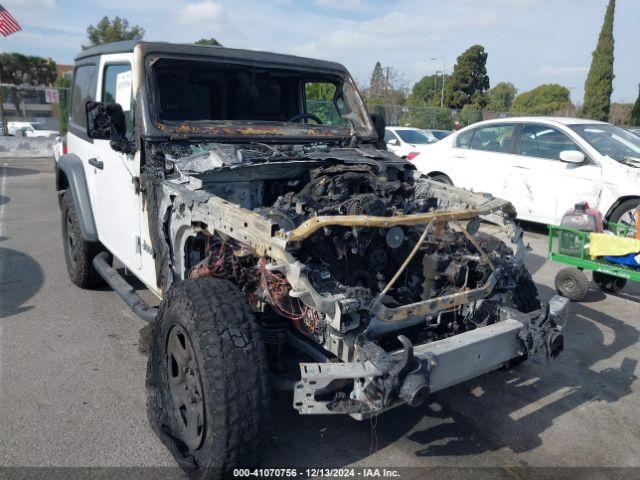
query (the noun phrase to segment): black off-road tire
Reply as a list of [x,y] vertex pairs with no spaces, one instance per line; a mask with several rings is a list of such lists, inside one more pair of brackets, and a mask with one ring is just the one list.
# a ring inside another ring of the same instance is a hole
[[582,300],[587,294],[590,282],[586,275],[581,271],[576,268],[570,267],[566,267],[559,271],[555,278],[555,288],[559,294],[575,302]]
[[606,292],[613,293],[620,291],[626,285],[627,281],[626,279],[603,273],[595,271],[593,271],[593,280],[596,285],[602,290]]
[[[205,277],[180,281],[171,287],[162,301],[153,329],[147,367],[147,396],[148,418],[156,433],[174,456],[180,467],[192,478],[225,478],[233,468],[250,468],[256,466],[266,432],[270,401],[266,353],[257,325],[244,296],[236,286],[226,280]],[[175,359],[169,360],[168,355],[172,347],[167,345],[173,328],[180,329],[191,345],[197,367],[204,409],[200,445],[194,447],[192,437],[182,432],[187,430],[174,406],[169,385],[169,376],[173,374]]]
[[71,192],[67,191],[62,195],[61,208],[61,222],[63,246],[67,268],[70,280],[79,287],[85,289],[92,288],[104,284],[104,281],[93,266],[92,262],[95,256],[103,250],[102,246],[98,243],[86,241],[82,236],[81,232],[75,204]]
[[[626,213],[635,209],[640,205],[640,198],[633,198],[635,199],[624,200],[619,206],[615,208],[611,214],[608,219],[608,222],[619,223],[622,218]],[[633,224],[633,218],[627,218],[625,223],[631,222]]]
[[516,308],[523,313],[529,313],[541,308],[541,304],[539,299],[537,287],[529,271],[523,265],[517,280],[517,287],[512,298]]

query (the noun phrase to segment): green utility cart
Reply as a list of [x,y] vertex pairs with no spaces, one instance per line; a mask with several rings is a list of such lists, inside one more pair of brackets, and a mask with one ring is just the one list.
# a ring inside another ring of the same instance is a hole
[[[585,297],[590,282],[584,270],[591,270],[594,282],[602,290],[608,292],[616,292],[622,289],[626,284],[627,280],[640,282],[640,270],[610,262],[601,258],[590,258],[588,249],[591,232],[582,231],[560,226],[549,225],[548,259],[557,262],[569,265],[558,272],[555,279],[555,285],[557,292],[573,301],[579,301]],[[616,235],[627,237],[631,236],[635,237],[635,227],[624,224],[609,223],[607,228]]]

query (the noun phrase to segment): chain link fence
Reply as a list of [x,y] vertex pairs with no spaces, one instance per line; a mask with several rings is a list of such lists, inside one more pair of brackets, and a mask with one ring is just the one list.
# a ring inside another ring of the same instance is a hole
[[67,128],[67,122],[70,92],[70,88],[58,87],[47,87],[17,86],[9,84],[0,84],[0,135],[29,136],[48,136],[43,134],[39,134],[38,131],[51,131],[65,133]]
[[[507,112],[496,112],[485,110],[477,110],[464,108],[460,110],[436,107],[421,107],[405,105],[390,105],[370,104],[366,105],[370,113],[383,115],[388,126],[403,126],[430,129],[453,130],[457,120],[463,127],[478,121],[526,115],[521,113]],[[573,117],[577,116],[575,106],[552,113],[556,116],[564,116]]]

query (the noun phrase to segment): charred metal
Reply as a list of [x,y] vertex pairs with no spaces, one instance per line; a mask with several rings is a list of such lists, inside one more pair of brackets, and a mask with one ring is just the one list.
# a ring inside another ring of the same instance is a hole
[[[509,203],[434,182],[419,176],[409,163],[390,160],[387,153],[365,146],[352,149],[329,145],[226,144],[222,143],[191,144],[159,143],[150,145],[147,183],[151,183],[149,199],[158,216],[155,247],[160,283],[167,286],[177,279],[210,276],[228,279],[243,290],[266,335],[275,344],[284,344],[292,335],[323,354],[347,362],[372,363],[368,373],[359,372],[346,391],[339,387],[326,405],[327,413],[349,413],[357,416],[384,410],[401,401],[416,405],[428,392],[429,361],[413,354],[413,345],[432,343],[504,321],[504,306],[512,307],[511,318],[536,306],[519,304],[517,288],[529,278],[521,263],[523,251],[522,232],[512,221],[513,211]],[[551,357],[563,348],[552,315],[542,313],[537,323],[526,316],[517,356],[542,351]],[[492,224],[491,233],[479,231]]]

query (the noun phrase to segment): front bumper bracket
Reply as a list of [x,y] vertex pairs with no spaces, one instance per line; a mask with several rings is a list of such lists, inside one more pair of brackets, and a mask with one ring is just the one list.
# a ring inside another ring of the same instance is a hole
[[[499,368],[510,360],[532,354],[544,354],[549,358],[555,357],[563,348],[562,329],[566,323],[568,300],[555,295],[541,310],[526,314],[504,307],[501,312],[502,321],[440,340],[411,347],[413,356],[428,385],[428,393],[434,393]],[[370,387],[378,380],[385,378],[380,384],[388,384],[389,371],[382,368],[380,362],[368,359],[362,362],[340,363],[300,363],[301,379],[294,388],[294,408],[302,414],[348,414],[357,419],[364,419],[405,403],[399,394],[404,382],[415,380],[415,374],[397,379],[398,389],[392,397],[386,391],[384,402],[379,398],[371,398],[370,392],[376,391]],[[354,387],[350,394],[340,392],[327,399],[331,382],[353,379]],[[403,350],[386,354],[391,361],[401,361]]]

